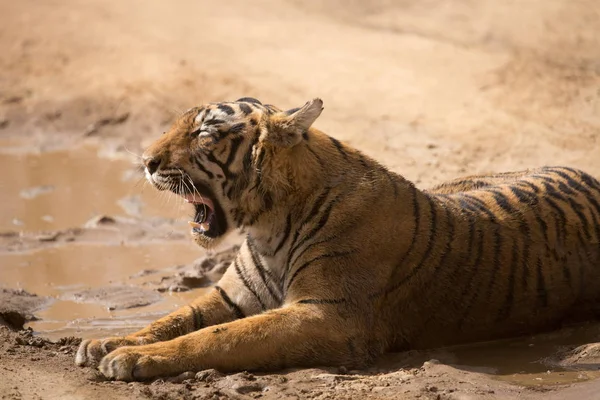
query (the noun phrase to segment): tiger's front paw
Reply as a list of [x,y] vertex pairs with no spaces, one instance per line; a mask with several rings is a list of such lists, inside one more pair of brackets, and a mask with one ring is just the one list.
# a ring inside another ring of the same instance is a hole
[[98,340],[84,340],[80,345],[76,355],[75,362],[77,366],[97,367],[101,359],[109,353],[120,347],[127,346],[134,346],[144,344],[149,342],[141,338],[112,337]]
[[102,359],[98,368],[102,374],[111,379],[127,381],[140,380],[145,380],[156,377],[173,375],[179,372],[178,368],[174,367],[170,359],[164,355],[159,354],[152,346],[137,346],[135,347],[122,347],[108,354]]

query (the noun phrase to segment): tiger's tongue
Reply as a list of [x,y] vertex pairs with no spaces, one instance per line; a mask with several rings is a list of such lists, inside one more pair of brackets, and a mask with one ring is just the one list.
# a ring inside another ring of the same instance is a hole
[[210,208],[212,210],[214,210],[214,206],[212,200],[206,196],[202,196],[198,194],[188,194],[183,196],[182,196],[186,202],[194,204],[203,204]]

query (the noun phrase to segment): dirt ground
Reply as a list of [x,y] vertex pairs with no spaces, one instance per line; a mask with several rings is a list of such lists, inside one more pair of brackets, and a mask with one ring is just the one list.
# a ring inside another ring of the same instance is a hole
[[579,167],[600,178],[600,3],[596,0],[394,0],[309,2],[293,0],[147,2],[140,0],[24,0],[0,3],[0,170],[0,326],[0,343],[0,397],[8,399],[151,398],[249,398],[600,399],[600,324],[594,322],[532,337],[423,352],[391,354],[366,371],[347,371],[337,368],[284,371],[278,374],[239,374],[224,376],[213,370],[147,383],[106,382],[93,370],[74,367],[73,352],[79,339],[131,332],[195,297],[218,278],[239,238],[232,237],[221,253],[205,254],[188,241],[185,210],[177,199],[160,197],[143,183],[136,158],[182,111],[197,104],[249,96],[289,109],[317,96],[325,101],[325,110],[315,126],[360,149],[422,187],[465,174],[512,170],[552,164]]

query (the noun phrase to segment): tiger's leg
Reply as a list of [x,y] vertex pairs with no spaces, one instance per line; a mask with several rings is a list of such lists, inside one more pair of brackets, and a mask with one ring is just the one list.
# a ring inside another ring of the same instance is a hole
[[141,380],[161,376],[173,375],[187,371],[195,371],[210,368],[226,371],[278,369],[291,366],[335,365],[359,366],[369,361],[363,345],[357,343],[356,329],[352,329],[351,323],[341,318],[332,305],[296,304],[243,319],[200,330],[170,341],[134,347],[123,347],[114,351],[102,359],[99,369],[106,377],[121,380]]
[[82,342],[76,355],[76,364],[82,366],[96,366],[105,355],[122,346],[131,346],[144,345],[172,339],[204,327],[230,321],[244,316],[238,306],[233,305],[225,292],[219,286],[215,288],[188,305],[184,306],[172,313],[152,323],[147,327],[126,337],[114,337],[97,340],[86,340]]

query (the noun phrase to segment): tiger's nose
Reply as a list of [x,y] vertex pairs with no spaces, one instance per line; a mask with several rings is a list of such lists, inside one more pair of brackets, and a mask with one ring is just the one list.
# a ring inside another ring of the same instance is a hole
[[161,161],[160,159],[155,157],[149,156],[143,158],[143,160],[146,167],[149,173],[149,174],[153,174],[159,168]]

